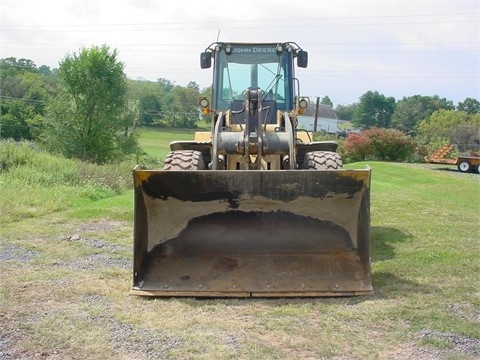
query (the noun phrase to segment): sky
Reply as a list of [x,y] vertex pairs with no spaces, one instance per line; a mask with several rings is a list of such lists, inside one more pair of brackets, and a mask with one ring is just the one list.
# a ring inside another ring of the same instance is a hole
[[204,88],[211,85],[212,75],[210,69],[200,70],[200,53],[215,41],[230,42],[280,42],[293,41],[310,54],[307,69],[296,69],[296,75],[299,80],[301,95],[314,98],[328,96],[336,106],[356,103],[366,91],[375,91],[397,100],[414,95],[439,96],[457,104],[468,98],[480,99],[480,0],[379,0],[375,1],[277,0],[177,0],[173,1],[157,0],[0,0],[0,58],[16,57],[30,59],[38,66],[45,65],[56,69],[65,56],[79,53],[81,49],[105,44],[118,51],[118,59],[124,63],[128,78],[156,81],[161,78],[185,87],[192,80]]

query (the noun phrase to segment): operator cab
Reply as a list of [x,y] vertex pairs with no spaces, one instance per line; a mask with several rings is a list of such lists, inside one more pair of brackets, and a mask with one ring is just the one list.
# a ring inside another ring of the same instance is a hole
[[[232,124],[242,124],[248,121],[251,129],[255,128],[258,123],[257,118],[260,110],[262,118],[259,123],[266,124],[274,124],[277,120],[277,111],[285,111],[290,112],[294,110],[297,92],[295,88],[294,63],[294,58],[297,58],[297,66],[306,68],[308,61],[308,53],[302,50],[294,43],[243,44],[239,43],[216,43],[209,46],[208,51],[201,54],[201,68],[211,68],[211,59],[214,58],[213,84],[214,91],[212,102],[214,111],[230,111]],[[249,112],[250,117],[245,113]]]

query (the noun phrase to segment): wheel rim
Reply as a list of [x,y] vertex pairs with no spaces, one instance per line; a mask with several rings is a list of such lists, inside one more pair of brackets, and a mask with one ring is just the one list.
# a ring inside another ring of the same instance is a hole
[[470,164],[468,162],[464,161],[460,163],[459,166],[460,171],[466,172],[469,171],[470,167]]

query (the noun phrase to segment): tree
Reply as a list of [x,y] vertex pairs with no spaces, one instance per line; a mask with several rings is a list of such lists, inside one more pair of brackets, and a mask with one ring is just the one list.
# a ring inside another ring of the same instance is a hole
[[472,114],[480,114],[480,103],[477,99],[471,98],[466,98],[463,102],[459,102],[458,107],[457,105],[457,110],[467,112],[465,113]]
[[187,88],[193,89],[197,91],[198,92],[200,92],[200,86],[195,81],[191,81],[187,84]]
[[5,58],[0,60],[0,65],[2,77],[7,76],[15,75],[19,73],[28,72],[37,72],[37,68],[35,64],[32,60],[23,58],[19,59],[14,57]]
[[154,125],[156,119],[162,118],[162,107],[160,99],[158,94],[147,94],[149,95],[142,96],[139,101],[140,114],[139,117],[140,124],[148,126]]
[[343,120],[348,120],[348,121],[352,120],[354,114],[358,107],[358,103],[352,103],[354,104],[346,105],[340,105],[340,104],[336,106],[335,111],[340,119]]
[[395,109],[395,99],[392,97],[386,97],[378,92],[369,91],[362,95],[359,102],[358,107],[355,112],[352,119],[352,123],[354,126],[367,129],[375,126],[378,127],[386,128],[390,127],[391,119]]
[[43,135],[44,142],[49,149],[58,151],[69,157],[74,157],[91,162],[103,163],[113,160],[121,154],[121,146],[119,142],[119,134],[123,133],[125,121],[123,114],[125,110],[127,87],[126,77],[123,71],[124,65],[117,60],[117,50],[111,51],[108,46],[104,45],[100,47],[84,48],[77,54],[67,55],[60,63],[58,71],[60,90],[55,100],[49,107],[47,118],[47,126]]
[[172,110],[173,110],[173,120],[171,126],[175,127],[179,127],[190,128],[195,127],[196,123],[199,118],[198,105],[198,100],[199,94],[198,90],[194,87],[186,87],[176,86],[174,90],[173,95],[174,102]]
[[43,75],[32,61],[28,59],[22,59],[18,60],[15,58],[0,59],[0,138],[6,138],[34,140],[38,135],[43,123],[43,118],[46,104],[52,96],[55,90],[55,85],[54,78],[50,75]]
[[328,96],[324,96],[320,101],[321,104],[326,105],[327,105],[333,108],[333,103],[329,97]]
[[392,127],[396,128],[407,133],[416,134],[418,125],[421,121],[429,117],[434,112],[441,109],[452,110],[454,109],[453,102],[440,97],[436,95],[434,96],[427,96],[415,95],[410,97],[405,97],[397,102],[394,113],[392,117]]
[[130,98],[131,100],[136,102],[138,109],[138,124],[141,125],[151,126],[159,124],[164,115],[164,99],[165,95],[160,83],[146,80],[129,80]]
[[450,143],[456,145],[460,151],[475,150],[479,150],[480,136],[480,114],[476,114],[472,115],[462,111],[446,110],[442,109],[433,113],[430,117],[420,122],[418,129],[420,139],[426,144],[444,145],[446,143]]

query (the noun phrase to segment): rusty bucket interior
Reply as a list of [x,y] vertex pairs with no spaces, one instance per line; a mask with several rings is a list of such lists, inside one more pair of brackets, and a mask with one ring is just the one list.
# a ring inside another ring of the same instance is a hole
[[132,294],[146,296],[245,297],[301,297],[366,295],[373,292],[370,265],[370,169],[326,171],[169,171],[135,169],[134,261]]

